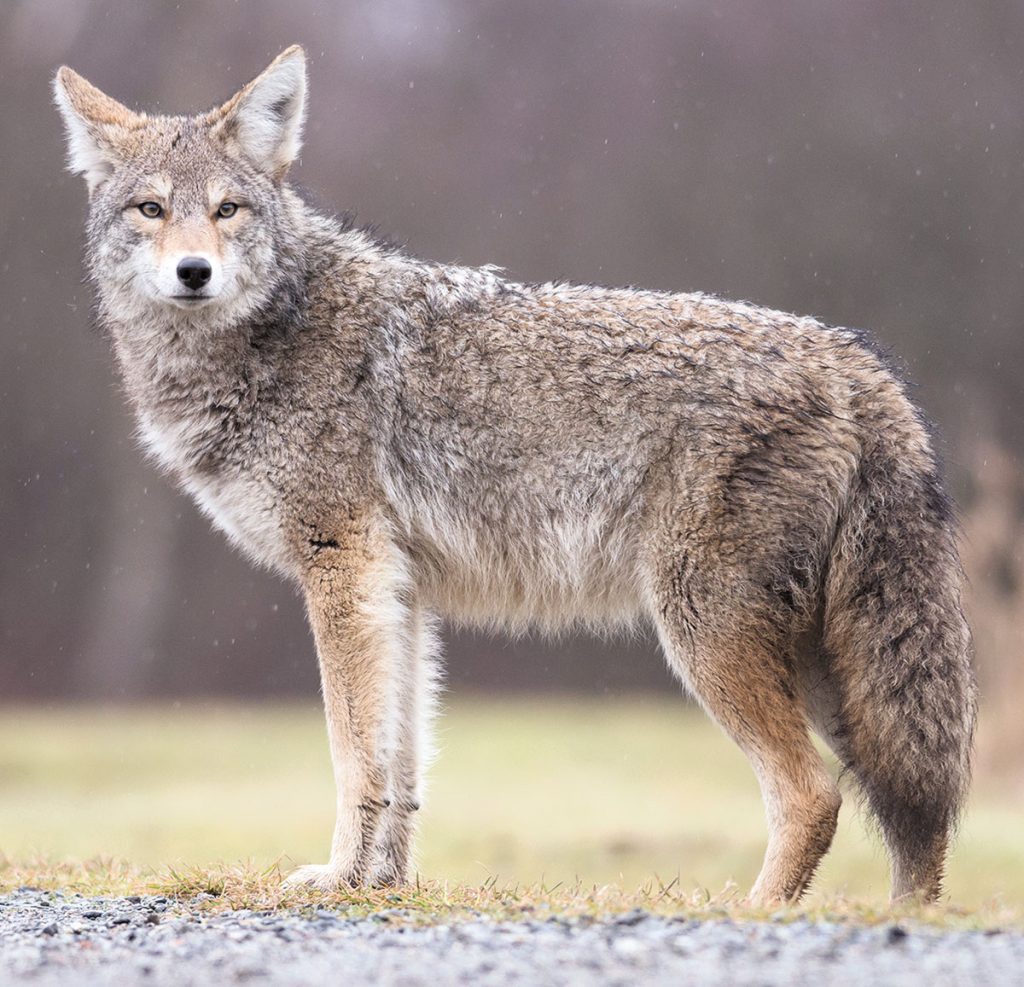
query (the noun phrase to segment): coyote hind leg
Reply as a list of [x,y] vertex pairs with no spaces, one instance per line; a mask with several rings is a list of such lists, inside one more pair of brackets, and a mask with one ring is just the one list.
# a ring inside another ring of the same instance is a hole
[[680,601],[668,597],[660,607],[656,623],[670,666],[677,672],[707,712],[741,748],[753,766],[765,802],[769,836],[763,865],[749,898],[755,904],[795,901],[804,893],[835,834],[841,798],[837,786],[809,738],[807,716],[789,679],[790,675],[784,652],[768,646],[778,635],[753,623],[745,631],[715,634],[695,630]]

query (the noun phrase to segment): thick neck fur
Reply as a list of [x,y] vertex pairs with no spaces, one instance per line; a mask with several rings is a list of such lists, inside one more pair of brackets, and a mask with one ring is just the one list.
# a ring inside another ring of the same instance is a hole
[[[423,263],[376,242],[364,232],[320,216],[286,186],[282,191],[271,278],[249,287],[242,312],[184,311],[141,301],[128,283],[98,277],[103,258],[92,254],[89,265],[100,292],[100,316],[111,332],[129,397],[139,418],[143,438],[162,464],[187,481],[189,471],[210,472],[231,458],[248,460],[254,452],[249,426],[265,423],[268,405],[278,405],[281,420],[297,421],[308,405],[308,417],[322,419],[317,427],[349,427],[351,443],[384,440],[395,414],[402,377],[402,355],[420,344],[432,324],[508,287],[492,271]],[[352,385],[372,375],[374,385],[357,390]]]
[[[324,299],[323,285],[344,280],[352,264],[365,265],[369,241],[361,231],[345,230],[311,210],[288,188],[282,194],[284,209],[269,281],[250,286],[242,312],[205,310],[191,312],[149,304],[94,275],[100,290],[100,316],[111,332],[127,391],[148,442],[165,465],[180,473],[196,467],[202,470],[214,468],[212,443],[221,446],[239,431],[238,419],[268,390],[282,388],[282,371],[309,328],[311,314],[326,304],[338,306],[339,298]],[[355,331],[367,320],[351,320],[347,347],[354,362],[361,363],[366,340]],[[173,457],[166,443],[153,442],[153,433],[170,431],[192,440],[177,443]],[[223,428],[223,417],[229,414],[235,421],[232,428]],[[352,298],[350,302],[365,305],[367,300]]]

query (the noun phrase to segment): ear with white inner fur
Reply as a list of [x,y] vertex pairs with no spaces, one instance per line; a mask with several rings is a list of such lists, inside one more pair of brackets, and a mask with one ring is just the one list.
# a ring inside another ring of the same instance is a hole
[[112,172],[119,160],[118,145],[126,131],[138,125],[144,118],[105,94],[67,66],[61,66],[54,79],[53,88],[55,101],[62,116],[68,140],[68,170],[84,176],[91,194]]
[[222,136],[258,167],[276,180],[281,180],[300,150],[306,98],[306,61],[303,49],[296,45],[282,52],[266,70],[210,115],[214,134]]

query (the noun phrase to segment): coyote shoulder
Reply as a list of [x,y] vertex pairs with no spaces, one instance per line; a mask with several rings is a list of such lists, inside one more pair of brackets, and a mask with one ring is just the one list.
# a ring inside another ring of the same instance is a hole
[[761,902],[794,899],[804,891],[834,834],[841,795],[809,737],[812,729],[825,739],[862,789],[891,853],[894,896],[939,894],[947,846],[968,786],[975,699],[954,526],[925,427],[903,386],[860,334],[799,317],[702,295],[512,282],[497,271],[422,262],[313,211],[286,182],[299,148],[305,103],[305,55],[293,46],[223,105],[196,118],[133,113],[65,67],[56,74],[55,95],[66,126],[71,170],[84,175],[90,191],[87,264],[145,444],[218,526],[252,557],[294,579],[303,590],[317,646],[337,793],[337,820],[328,864],[298,869],[291,879],[323,887],[405,881],[436,675],[436,618],[515,629],[649,624],[656,630],[671,669],[753,763],[767,807],[770,842],[752,897]]

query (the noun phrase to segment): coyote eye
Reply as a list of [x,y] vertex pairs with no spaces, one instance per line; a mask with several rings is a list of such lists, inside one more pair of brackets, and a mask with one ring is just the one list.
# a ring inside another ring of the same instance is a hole
[[218,218],[230,218],[235,215],[238,209],[238,205],[233,202],[224,202],[219,207],[217,211]]
[[163,209],[158,203],[151,201],[147,201],[140,204],[138,207],[141,213],[148,218],[154,219],[159,218],[163,215]]

